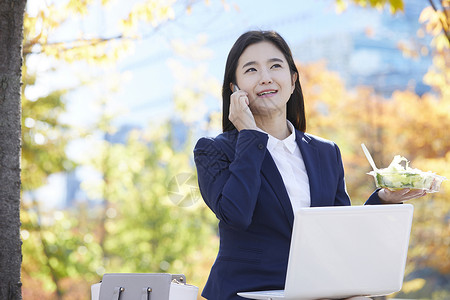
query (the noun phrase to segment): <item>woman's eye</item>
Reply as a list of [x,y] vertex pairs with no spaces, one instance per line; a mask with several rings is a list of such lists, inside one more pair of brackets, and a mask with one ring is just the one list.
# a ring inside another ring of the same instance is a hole
[[275,64],[270,68],[280,68],[283,67],[279,64]]
[[250,72],[254,72],[257,70],[254,68],[251,68],[247,69],[244,73]]

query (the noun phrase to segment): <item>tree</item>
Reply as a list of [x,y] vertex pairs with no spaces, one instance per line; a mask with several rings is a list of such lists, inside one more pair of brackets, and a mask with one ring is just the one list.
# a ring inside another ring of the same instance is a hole
[[348,5],[347,2],[351,2],[356,5],[358,5],[364,7],[370,7],[375,8],[380,10],[384,8],[387,5],[392,13],[396,13],[404,10],[404,1],[402,0],[336,0],[336,3],[338,12],[340,12],[346,9]]
[[0,299],[21,299],[20,267],[22,259],[20,233],[20,153],[21,133],[20,92],[22,55],[23,17],[26,1],[6,1],[0,1],[0,94],[0,183],[0,277]]
[[435,0],[429,0],[430,6],[423,11],[422,14],[421,19],[427,22],[427,31],[437,37],[435,44],[438,49],[442,46],[446,45],[448,49],[450,42],[450,2],[447,0],[433,1]]
[[[98,280],[105,271],[138,272],[175,272],[187,270],[189,281],[200,286],[212,262],[204,257],[213,258],[214,247],[207,248],[207,242],[217,246],[213,215],[204,207],[195,212],[175,205],[167,199],[164,192],[174,179],[184,180],[181,175],[194,174],[189,143],[180,148],[174,147],[172,126],[168,123],[161,126],[154,125],[143,132],[133,132],[126,144],[114,144],[104,140],[96,148],[99,152],[89,151],[90,160],[83,163],[97,169],[101,175],[97,182],[84,182],[88,190],[104,200],[105,207],[95,208],[79,205],[63,211],[41,212],[37,205],[24,206],[22,213],[24,245],[24,296],[31,292],[30,298],[53,299],[78,299],[86,297],[90,284]],[[50,4],[35,16],[26,16],[24,52],[27,56],[37,55],[58,60],[58,66],[68,67],[72,62],[87,63],[90,67],[114,62],[128,49],[136,37],[138,22],[143,22],[151,30],[143,35],[148,35],[174,16],[173,1],[139,1],[122,22],[123,30],[116,35],[105,36],[80,35],[67,42],[57,41],[51,36],[68,20],[75,16],[82,18],[87,15],[92,1],[67,1],[58,5]],[[383,151],[381,141],[388,140],[385,127],[377,122],[373,112],[381,111],[382,100],[367,89],[359,89],[356,96],[346,90],[340,79],[320,65],[311,67],[304,76],[311,83],[303,82],[305,94],[313,92],[320,86],[320,94],[306,96],[316,105],[309,113],[310,128],[317,128],[317,134],[334,139],[341,147],[347,174],[365,174],[368,164],[360,153],[359,143],[363,137],[371,145],[377,145],[376,157],[388,161],[390,153]],[[62,89],[32,100],[23,98],[24,117],[23,140],[24,146],[23,165],[23,190],[30,190],[42,185],[49,174],[70,169],[71,163],[65,156],[64,151],[67,139],[67,128],[60,124],[57,117],[64,108],[63,96],[66,91]],[[174,98],[175,106],[183,109],[187,118],[195,120],[203,115],[197,103],[203,92],[192,84],[210,82],[197,78],[177,91]],[[351,196],[355,203],[361,202],[373,185],[368,176],[347,176]],[[380,7],[389,6],[392,11],[402,11],[403,0],[353,0],[354,3]],[[428,248],[421,265],[429,264],[433,253],[442,253],[443,243],[436,243]],[[24,68],[24,89],[33,85],[36,75]],[[426,239],[416,244],[429,243],[431,229],[419,230]],[[369,99],[363,104],[372,114],[360,113],[361,99]],[[107,135],[113,133],[105,126],[97,129]],[[194,1],[177,1],[188,8]],[[196,248],[192,247],[191,241],[203,242]],[[441,76],[438,67],[431,76]],[[444,166],[440,158],[432,163]],[[425,252],[419,252],[412,257],[419,258]],[[440,236],[438,231],[432,238],[438,240]],[[109,4],[109,0],[102,0],[101,4]],[[36,143],[43,137],[46,143]],[[198,220],[202,220],[203,228],[199,227]],[[179,74],[193,74],[190,70]],[[323,115],[327,108],[331,115]],[[337,123],[346,131],[338,130]]]
[[[22,212],[24,248],[24,259],[23,268],[24,296],[58,299],[82,298],[89,292],[89,285],[99,280],[104,271],[176,272],[186,271],[190,282],[199,282],[204,278],[195,266],[184,261],[203,261],[201,253],[212,250],[201,245],[214,238],[212,226],[199,227],[198,219],[208,220],[212,216],[203,216],[204,208],[199,211],[190,211],[164,200],[168,182],[179,174],[182,165],[187,174],[194,174],[190,160],[192,147],[189,143],[182,149],[173,149],[168,137],[173,133],[167,124],[159,129],[162,135],[148,141],[130,139],[125,145],[101,141],[97,151],[90,151],[92,161],[80,162],[96,169],[102,176],[101,182],[89,182],[89,193],[93,186],[101,187],[98,198],[103,200],[104,205],[93,208],[83,204],[59,211],[42,211],[36,200],[24,203]],[[82,18],[88,14],[90,2],[69,1],[63,4],[50,3],[35,15],[26,14],[25,23],[24,52],[26,60],[38,55],[42,59],[57,59],[59,66],[69,67],[73,62],[87,65],[91,68],[114,63],[123,55],[133,41],[137,40],[136,29],[142,22],[152,22],[151,32],[174,17],[173,2],[151,0],[138,2],[122,22],[123,30],[116,36],[92,38],[90,33],[67,42],[57,42],[51,36],[75,16]],[[23,183],[24,191],[31,191],[43,185],[50,174],[70,170],[73,163],[66,158],[65,149],[68,140],[74,136],[66,135],[69,129],[57,119],[65,109],[64,96],[67,90],[61,89],[33,99],[23,96]],[[84,131],[95,132],[109,137],[114,132],[109,127],[110,115],[98,121],[99,126]],[[24,67],[24,91],[32,88],[36,81],[36,76],[31,68]],[[183,12],[183,5],[193,5],[191,1],[177,1],[178,10]],[[163,167],[160,163],[168,157],[175,163]],[[140,243],[138,248],[131,246],[130,242]],[[101,100],[106,103],[108,97],[104,95]],[[197,250],[192,246],[199,241]],[[131,255],[130,261],[123,262]],[[134,166],[124,170],[127,165]],[[120,243],[127,239],[127,244]],[[172,250],[171,244],[177,245]],[[49,67],[48,72],[55,70]]]
[[[446,133],[450,125],[450,77],[449,34],[450,14],[448,8],[448,1],[440,1],[440,6],[436,5],[437,1],[430,0],[430,6],[424,9],[418,20],[424,24],[424,30],[419,30],[418,35],[424,36],[426,31],[432,38],[430,45],[421,45],[416,49],[406,49],[416,57],[428,53],[433,57],[433,64],[425,75],[424,80],[433,90],[420,96],[409,90],[397,91],[387,100],[367,89],[357,89],[357,102],[351,94],[343,94],[339,84],[334,94],[309,95],[313,102],[311,121],[318,125],[319,134],[332,135],[334,140],[343,146],[343,158],[346,169],[348,188],[352,199],[360,203],[366,196],[363,191],[369,189],[369,180],[351,174],[365,174],[368,170],[368,165],[357,146],[363,141],[373,150],[378,167],[386,167],[396,154],[401,154],[411,160],[411,166],[427,171],[431,170],[450,179],[450,141]],[[443,183],[440,192],[412,201],[415,207],[415,211],[406,271],[407,276],[400,297],[417,298],[449,299],[448,279],[450,272],[448,234],[449,236],[448,217],[450,210],[448,181]],[[330,90],[329,84],[337,84],[337,80],[320,80],[320,75],[313,75],[308,78],[317,91],[325,92]],[[368,0],[352,0],[356,4],[380,8],[384,6],[388,1]],[[391,12],[401,12],[403,8],[403,1],[390,1]],[[334,128],[332,124],[340,124],[339,128]],[[399,9],[392,9],[393,2]],[[430,51],[419,51],[425,47]]]

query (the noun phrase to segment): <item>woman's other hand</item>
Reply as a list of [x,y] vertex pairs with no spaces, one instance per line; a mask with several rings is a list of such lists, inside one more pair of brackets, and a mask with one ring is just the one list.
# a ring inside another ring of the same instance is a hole
[[418,189],[407,189],[409,188],[393,191],[392,191],[386,188],[382,188],[384,189],[379,190],[378,195],[382,204],[392,204],[401,203],[401,202],[416,198],[422,197],[422,196],[426,195],[426,191]]
[[252,113],[249,107],[249,101],[247,96],[248,94],[244,91],[240,90],[233,93],[230,98],[230,102],[229,119],[234,125],[238,131],[245,129],[257,129],[256,123]]

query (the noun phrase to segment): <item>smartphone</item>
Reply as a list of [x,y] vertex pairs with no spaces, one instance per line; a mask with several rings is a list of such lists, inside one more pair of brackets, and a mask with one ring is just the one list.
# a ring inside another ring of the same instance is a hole
[[233,92],[236,92],[240,90],[236,83],[232,83],[233,87]]

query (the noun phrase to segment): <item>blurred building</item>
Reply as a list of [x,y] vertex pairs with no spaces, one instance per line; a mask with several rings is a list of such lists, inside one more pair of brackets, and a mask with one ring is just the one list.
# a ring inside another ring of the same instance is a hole
[[[421,26],[418,21],[421,11],[428,6],[428,2],[417,0],[405,0],[405,12],[393,16],[388,13],[381,13],[373,9],[353,8],[359,10],[360,16],[357,21],[360,29],[355,32],[346,32],[334,33],[317,38],[309,38],[292,47],[295,58],[304,63],[322,60],[326,61],[328,70],[337,71],[344,80],[348,88],[364,85],[373,87],[376,93],[385,97],[390,97],[393,91],[413,88],[416,93],[421,95],[431,89],[423,83],[422,78],[432,63],[430,55],[422,55],[428,53],[429,37],[418,40],[417,33]],[[400,48],[415,50],[403,53]]]

